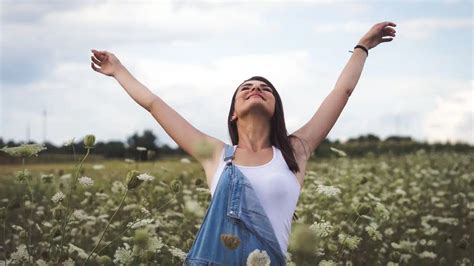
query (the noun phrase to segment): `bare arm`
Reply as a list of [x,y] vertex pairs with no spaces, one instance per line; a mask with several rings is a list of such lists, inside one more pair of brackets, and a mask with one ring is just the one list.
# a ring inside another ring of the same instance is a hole
[[154,94],[145,86],[134,77],[124,66],[120,66],[114,76],[114,77],[130,96],[137,103],[151,113],[151,106],[159,97]]
[[[315,150],[328,134],[336,122],[357,84],[367,57],[367,55],[363,49],[356,48],[340,75],[335,85],[335,87],[324,100],[311,119],[302,127],[292,134],[297,136],[305,140],[307,148],[309,149],[310,153]],[[367,34],[362,37],[358,44],[370,49],[382,42],[392,41],[392,38],[383,39],[381,38],[388,35],[395,36],[395,30],[387,27],[388,25],[397,26],[391,22],[376,23]]]
[[[112,53],[106,52],[96,52],[96,58],[92,57],[92,61],[100,66],[100,70],[91,63],[92,68],[97,71],[106,75],[114,77],[130,96],[134,100],[141,106],[149,112],[164,129],[169,136],[185,151],[200,162],[207,162],[215,157],[219,152],[223,144],[221,145],[222,141],[203,133],[194,127],[186,120],[159,97],[151,92],[148,88],[138,81],[120,62]],[[203,145],[207,145],[208,149],[207,153],[202,150]]]

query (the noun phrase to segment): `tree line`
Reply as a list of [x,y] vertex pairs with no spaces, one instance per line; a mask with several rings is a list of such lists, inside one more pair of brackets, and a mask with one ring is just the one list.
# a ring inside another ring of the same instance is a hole
[[[330,148],[334,148],[342,150],[352,157],[364,156],[368,154],[377,156],[383,154],[390,153],[396,155],[401,155],[418,151],[423,150],[427,152],[450,151],[454,152],[471,153],[474,151],[474,146],[467,143],[459,142],[454,143],[450,142],[440,143],[442,142],[433,143],[421,142],[414,140],[410,137],[396,136],[392,136],[382,139],[372,134],[368,134],[352,138],[344,142],[338,140],[332,141],[327,138],[323,141],[313,153],[312,158],[323,158],[335,155]],[[151,130],[144,130],[142,134],[135,133],[127,138],[125,142],[119,141],[96,142],[93,153],[97,160],[102,159],[129,159],[145,161],[189,156],[186,152],[179,147],[173,148],[166,144],[162,145],[158,145],[158,140]],[[72,159],[71,154],[73,153],[72,146],[56,146],[49,142],[45,142],[44,145],[48,148],[42,152],[42,158],[32,158],[33,161],[67,161]],[[82,154],[86,151],[83,146],[83,139],[73,141],[74,149],[75,154]],[[15,142],[11,140],[6,143],[0,136],[0,147],[11,147],[18,146],[24,143],[30,144],[36,142]],[[15,158],[11,158],[4,153],[0,152],[0,163],[16,163]],[[138,147],[146,148],[145,152],[138,150]]]

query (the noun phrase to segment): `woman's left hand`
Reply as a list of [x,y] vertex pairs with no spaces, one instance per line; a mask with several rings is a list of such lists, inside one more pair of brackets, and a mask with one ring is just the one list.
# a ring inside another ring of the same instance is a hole
[[386,36],[391,36],[395,37],[395,29],[394,29],[388,26],[394,26],[395,28],[396,24],[392,22],[387,21],[385,22],[381,22],[376,24],[362,37],[358,43],[359,45],[363,45],[365,48],[370,49],[377,46],[379,44],[383,42],[388,42],[393,40],[393,38],[392,37],[388,38],[382,38]]

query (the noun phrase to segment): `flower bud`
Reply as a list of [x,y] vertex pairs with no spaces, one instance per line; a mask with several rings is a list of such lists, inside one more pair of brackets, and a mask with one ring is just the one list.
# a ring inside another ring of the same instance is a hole
[[130,170],[127,174],[127,181],[126,179],[128,189],[132,190],[133,189],[137,188],[143,181],[143,180],[138,178],[138,176],[141,173],[135,170]]
[[358,214],[361,215],[366,215],[370,213],[371,212],[371,208],[369,204],[364,203],[360,205],[359,206],[357,210]]
[[97,259],[97,260],[100,265],[113,265],[112,260],[109,256],[105,255],[101,256]]
[[64,217],[66,210],[66,208],[61,204],[58,205],[58,206],[53,209],[53,215],[55,219],[59,221]]
[[200,186],[203,182],[204,181],[200,178],[197,178],[195,181],[195,185],[198,186]]
[[170,186],[172,192],[174,193],[178,193],[181,189],[181,181],[177,180],[172,180]]
[[19,238],[22,240],[26,240],[28,239],[28,235],[27,235],[26,231],[23,230],[19,232]]
[[233,250],[235,250],[240,244],[240,240],[237,236],[230,234],[221,234],[220,237],[221,240],[224,245],[225,246],[230,249]]
[[91,134],[84,136],[84,144],[86,148],[93,148],[93,147],[95,143],[95,136]]
[[135,245],[144,250],[145,250],[148,248],[149,240],[149,234],[147,229],[137,229],[135,232],[133,240]]

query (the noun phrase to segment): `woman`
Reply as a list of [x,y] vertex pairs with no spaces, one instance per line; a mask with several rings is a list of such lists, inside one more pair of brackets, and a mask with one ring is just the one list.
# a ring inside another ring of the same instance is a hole
[[[159,97],[151,92],[128,72],[115,55],[109,52],[93,50],[91,66],[95,71],[115,78],[131,97],[151,114],[179,146],[198,161],[205,170],[207,184],[211,191],[212,197],[203,222],[185,261],[185,265],[219,265],[223,263],[235,265],[245,264],[250,253],[257,249],[266,252],[271,261],[271,265],[284,265],[291,225],[291,219],[295,210],[304,179],[306,164],[311,154],[325,138],[335,123],[357,83],[368,54],[368,50],[383,42],[389,42],[395,35],[394,22],[382,22],[376,24],[361,38],[347,64],[340,75],[333,90],[324,100],[312,118],[302,127],[290,135],[287,135],[281,99],[275,87],[267,79],[257,76],[251,77],[238,86],[232,98],[228,119],[228,127],[233,146],[197,130]],[[210,153],[201,153],[202,142],[210,148]]]

